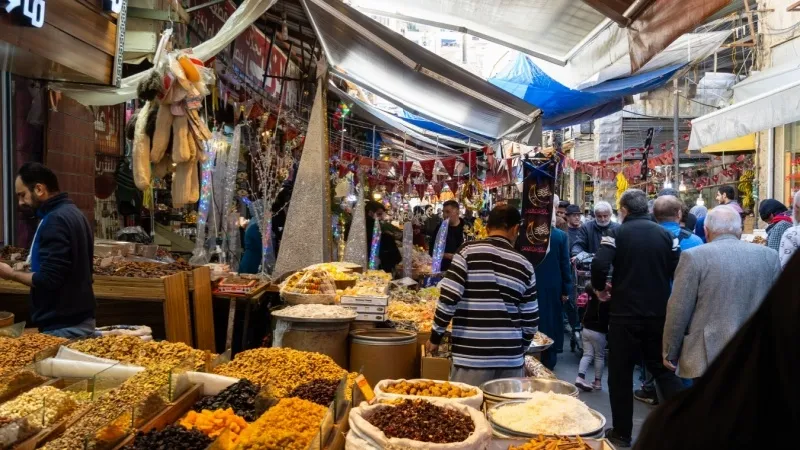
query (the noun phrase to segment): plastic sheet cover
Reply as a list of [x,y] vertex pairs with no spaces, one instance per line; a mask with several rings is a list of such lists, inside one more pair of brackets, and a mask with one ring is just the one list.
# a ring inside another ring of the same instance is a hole
[[341,2],[333,0],[303,0],[304,7],[328,59],[332,71],[343,78],[357,84],[407,110],[468,136],[500,138],[535,124],[540,115],[538,108],[511,95],[419,46]]
[[561,128],[589,121],[612,114],[622,109],[623,97],[659,88],[671,79],[685,64],[680,64],[659,69],[654,71],[608,81],[584,90],[577,90],[566,87],[549,76],[534,63],[530,57],[520,53],[514,62],[508,65],[493,78],[489,82],[530,103],[538,105],[543,111],[543,124],[546,129]]

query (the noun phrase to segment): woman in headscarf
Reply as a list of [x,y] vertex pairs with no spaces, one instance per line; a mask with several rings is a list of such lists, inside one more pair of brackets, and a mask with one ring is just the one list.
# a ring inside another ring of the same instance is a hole
[[794,194],[793,203],[793,213],[792,217],[794,226],[785,231],[781,239],[778,251],[782,267],[784,268],[800,245],[800,191]]
[[766,199],[761,202],[759,209],[759,213],[761,220],[769,224],[766,229],[767,237],[767,246],[777,251],[779,250],[781,239],[785,231],[791,227],[792,223],[792,218],[787,208],[779,201],[772,199]]
[[697,218],[694,228],[694,234],[701,238],[705,244],[706,240],[704,227],[704,223],[708,210],[705,206],[698,205],[690,208],[690,214],[693,214]]

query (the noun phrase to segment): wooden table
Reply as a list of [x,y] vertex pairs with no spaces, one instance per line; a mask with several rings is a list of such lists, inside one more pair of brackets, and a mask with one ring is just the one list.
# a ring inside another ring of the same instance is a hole
[[229,304],[226,334],[225,351],[232,348],[235,316],[237,304],[239,302],[243,302],[245,306],[245,313],[242,337],[242,348],[244,349],[247,343],[247,330],[249,325],[250,317],[253,305],[260,303],[261,299],[266,292],[278,292],[278,286],[266,282],[261,284],[248,294],[239,294],[214,292],[214,297],[221,300],[228,300]]

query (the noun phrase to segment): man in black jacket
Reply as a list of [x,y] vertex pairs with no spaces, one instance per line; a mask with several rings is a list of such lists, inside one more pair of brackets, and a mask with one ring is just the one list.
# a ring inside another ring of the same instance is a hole
[[594,209],[595,219],[587,222],[581,226],[571,250],[571,256],[575,257],[579,260],[583,260],[597,253],[602,237],[607,235],[620,225],[612,221],[612,216],[613,212],[612,207],[608,202],[601,201],[596,203]]
[[680,256],[679,240],[650,219],[646,194],[642,190],[632,189],[625,192],[620,199],[620,214],[623,224],[602,240],[601,246],[592,264],[592,285],[602,299],[608,297],[607,281],[613,265],[613,273],[610,291],[609,352],[609,391],[614,428],[607,430],[606,437],[618,447],[631,447],[633,404],[632,391],[634,366],[643,360],[655,380],[658,393],[662,399],[669,398],[683,388],[681,381],[661,364],[662,338],[666,315],[666,307],[671,291],[671,284]]
[[0,262],[0,278],[11,280],[30,286],[31,318],[43,333],[69,338],[91,335],[95,332],[95,300],[92,284],[93,256],[93,234],[90,224],[82,212],[68,198],[66,193],[61,193],[56,175],[48,168],[38,163],[25,163],[20,170],[15,182],[15,188],[20,207],[34,209],[40,221],[30,249],[30,272],[17,272],[6,264]]

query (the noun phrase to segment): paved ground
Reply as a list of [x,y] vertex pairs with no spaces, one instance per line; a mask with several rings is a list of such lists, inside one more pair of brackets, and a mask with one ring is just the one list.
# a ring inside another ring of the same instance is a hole
[[[607,421],[607,428],[612,425],[612,418],[608,393],[607,376],[607,367],[604,372],[603,385],[603,390],[591,392],[580,392],[580,399],[586,403],[589,407],[598,411],[606,417]],[[569,338],[565,336],[565,348],[563,353],[559,354],[558,362],[555,368],[555,372],[559,379],[573,383],[577,375],[579,360],[577,353],[571,353],[569,350]],[[634,441],[639,431],[649,413],[654,408],[641,402],[634,400],[633,431],[633,435]],[[590,366],[588,377],[593,379],[594,369]],[[638,372],[634,377],[637,388],[641,386],[638,381]]]

